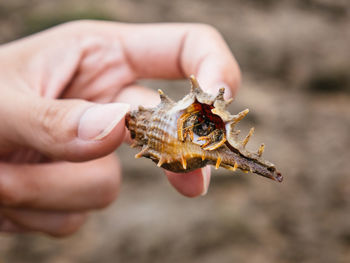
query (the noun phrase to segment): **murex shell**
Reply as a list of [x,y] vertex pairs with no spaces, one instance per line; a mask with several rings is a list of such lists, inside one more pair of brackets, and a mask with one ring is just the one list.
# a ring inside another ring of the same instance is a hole
[[145,108],[140,106],[138,110],[129,112],[126,117],[126,124],[134,141],[133,146],[141,149],[136,158],[145,157],[157,162],[157,166],[175,172],[186,172],[203,167],[209,164],[222,167],[234,171],[238,168],[245,172],[249,171],[280,182],[283,178],[281,173],[277,171],[274,165],[261,157],[264,149],[263,143],[256,153],[249,152],[245,147],[254,131],[254,127],[242,141],[238,139],[239,130],[235,130],[236,124],[249,112],[248,108],[235,115],[231,115],[226,109],[231,100],[224,100],[224,88],[220,89],[217,96],[212,96],[201,89],[195,77],[191,76],[191,92],[180,101],[174,102],[159,89],[161,101],[156,108]]

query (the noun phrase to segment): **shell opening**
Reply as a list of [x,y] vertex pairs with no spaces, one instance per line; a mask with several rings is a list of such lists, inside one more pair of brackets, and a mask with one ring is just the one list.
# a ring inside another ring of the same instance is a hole
[[225,124],[219,116],[212,113],[213,105],[202,104],[196,101],[185,109],[183,114],[180,117],[178,123],[178,134],[179,140],[183,141],[189,138],[191,141],[204,147],[208,145],[213,145],[215,146],[210,148],[216,149],[215,145],[219,142],[222,146],[223,137],[226,132],[225,128]]

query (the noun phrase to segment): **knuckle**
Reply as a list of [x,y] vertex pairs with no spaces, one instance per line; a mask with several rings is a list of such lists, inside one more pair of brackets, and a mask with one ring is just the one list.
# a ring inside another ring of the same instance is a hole
[[56,127],[58,123],[62,122],[65,117],[66,113],[64,109],[63,107],[63,109],[54,104],[37,110],[41,113],[37,114],[38,117],[39,115],[39,124],[42,131],[42,134],[45,135],[45,136],[49,143],[53,143],[57,141],[59,137],[58,130],[54,128]]
[[49,234],[55,237],[63,237],[71,235],[78,231],[83,224],[84,224],[86,218],[86,214],[70,214],[62,217],[59,226],[50,233]]
[[198,23],[200,24],[194,24],[193,29],[197,32],[201,34],[207,35],[209,36],[213,36],[220,37],[221,39],[221,34],[216,27],[212,26],[213,25]]
[[100,21],[99,21],[91,19],[79,19],[81,20],[76,20],[67,22],[61,25],[62,27],[66,29],[71,30],[74,32],[81,32],[87,30],[87,31],[91,31],[91,29],[100,23],[102,22]]
[[11,189],[6,189],[3,187],[2,186],[1,182],[0,184],[0,205],[2,206],[9,207],[13,207],[17,206],[20,202],[20,199],[19,199],[17,194],[13,193],[15,192],[10,190]]
[[17,206],[22,202],[20,193],[19,191],[15,191],[13,176],[11,176],[7,173],[3,171],[1,176],[0,185],[0,205],[6,207],[13,207]]
[[117,175],[110,173],[112,174],[107,174],[106,176],[102,176],[102,181],[103,179],[102,185],[100,185],[101,193],[99,196],[96,206],[96,208],[97,208],[101,209],[106,207],[112,203],[116,198],[118,194],[119,186],[119,179]]
[[78,30],[84,28],[88,28],[93,22],[93,20],[85,19],[80,19],[78,20],[70,21],[63,24],[61,26],[69,28],[73,28]]
[[74,138],[76,133],[76,127],[69,116],[72,111],[74,110],[76,101],[72,101],[68,103],[63,104],[55,101],[46,101],[37,104],[39,105],[34,108],[33,115],[32,113],[33,118],[31,122],[37,127],[36,132],[39,131],[39,134],[36,135],[36,140],[41,140],[44,145],[53,145],[59,143],[64,143],[68,142]]

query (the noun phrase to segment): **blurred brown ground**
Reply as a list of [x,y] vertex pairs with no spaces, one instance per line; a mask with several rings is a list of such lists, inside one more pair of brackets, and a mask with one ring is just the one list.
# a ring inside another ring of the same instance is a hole
[[[222,169],[215,171],[208,194],[204,197],[191,199],[180,196],[168,183],[158,168],[148,160],[133,161],[134,151],[124,145],[119,151],[124,171],[123,185],[118,200],[109,208],[94,214],[85,226],[74,236],[59,240],[39,235],[0,235],[0,262],[131,262],[248,262],[252,263],[291,262],[350,262],[350,31],[350,2],[346,0],[248,0],[220,1],[180,0],[176,1],[148,0],[63,1],[43,0],[0,1],[0,43],[4,43],[62,22],[82,18],[108,19],[125,22],[200,22],[212,24],[221,31],[240,64],[243,74],[243,85],[231,110],[233,112],[249,107],[251,111],[248,118],[240,125],[245,132],[252,126],[256,126],[256,133],[249,147],[255,150],[261,141],[268,145],[264,156],[275,163],[286,177],[282,185],[252,174],[232,174]],[[144,81],[149,87],[162,89],[176,100],[188,92],[188,84],[182,81],[170,82]]]

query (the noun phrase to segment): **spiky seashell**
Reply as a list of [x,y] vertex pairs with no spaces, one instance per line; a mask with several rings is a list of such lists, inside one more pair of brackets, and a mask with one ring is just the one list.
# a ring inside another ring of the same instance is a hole
[[134,141],[133,146],[141,148],[140,152],[136,154],[136,158],[144,157],[152,159],[158,166],[174,172],[187,172],[211,164],[217,168],[220,166],[233,171],[238,168],[246,172],[252,172],[280,182],[284,179],[272,163],[266,161],[261,157],[264,150],[264,144],[262,144],[256,153],[249,152],[245,147],[254,131],[253,127],[243,141],[238,139],[239,130],[235,130],[235,125],[248,114],[248,108],[235,115],[231,115],[226,109],[231,100],[224,101],[224,88],[220,89],[217,96],[213,96],[204,92],[200,87],[195,77],[191,76],[191,92],[180,101],[174,102],[159,89],[161,102],[157,107],[147,109],[141,106],[135,111],[128,113],[126,117],[126,124]]

